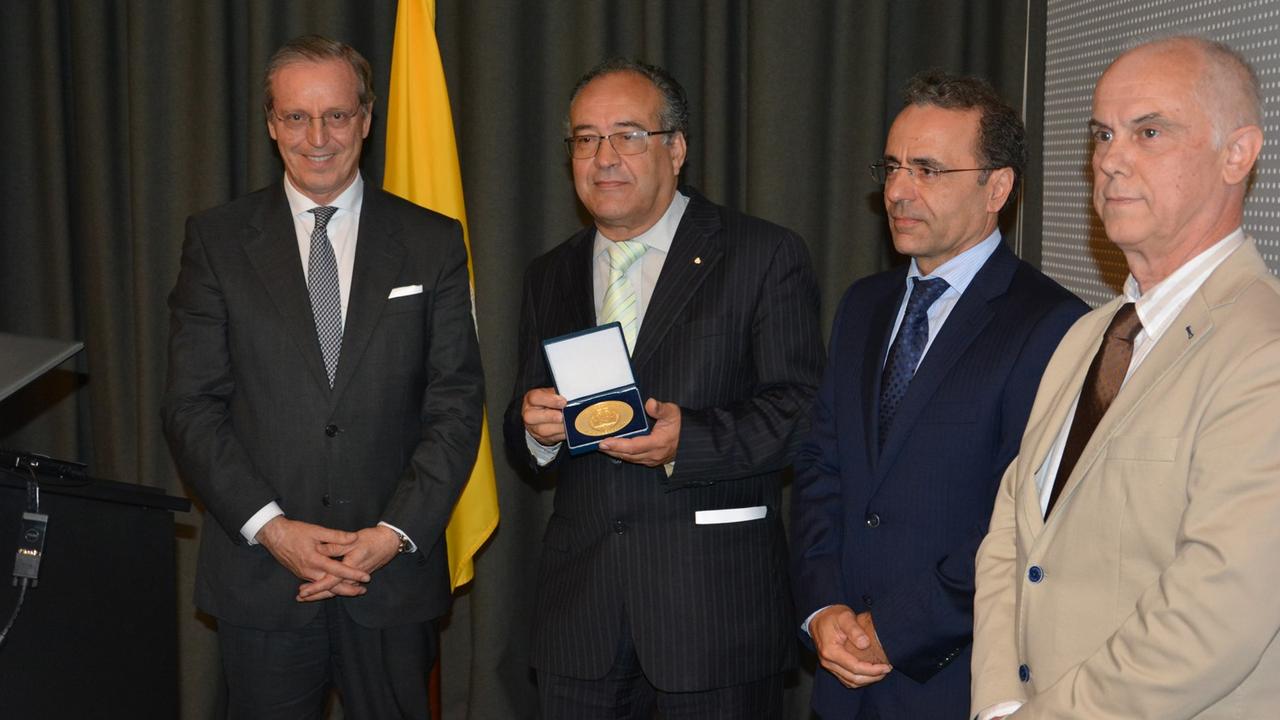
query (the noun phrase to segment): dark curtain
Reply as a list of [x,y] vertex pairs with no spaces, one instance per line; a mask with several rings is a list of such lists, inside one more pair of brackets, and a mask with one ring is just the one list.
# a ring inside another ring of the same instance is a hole
[[[287,38],[313,31],[349,41],[373,62],[379,97],[363,166],[366,179],[380,183],[395,0],[212,3],[193,0],[96,2],[17,0],[0,5],[0,53],[4,69],[0,136],[9,139],[0,181],[0,332],[84,339],[87,348],[75,361],[0,404],[0,447],[23,448],[90,463],[92,474],[186,493],[161,436],[157,410],[164,377],[168,293],[176,277],[185,216],[271,182],[282,172],[261,112],[261,69],[271,52]],[[794,229],[807,239],[822,285],[824,325],[850,281],[893,264],[879,192],[865,168],[880,152],[904,82],[914,72],[933,66],[987,76],[1015,106],[1022,104],[1027,30],[1027,0],[737,2],[730,0],[568,1],[439,0],[438,30],[457,129],[476,272],[478,324],[489,387],[490,418],[500,418],[511,388],[520,279],[525,264],[584,224],[561,144],[568,92],[579,73],[607,55],[635,56],[667,66],[691,96],[692,127],[684,179],[710,197]],[[527,662],[531,588],[551,491],[522,481],[496,447],[502,522],[477,564],[477,578],[441,626],[445,718],[535,718],[536,694]],[[178,518],[179,618],[183,718],[215,716],[220,683],[212,624],[190,604],[200,512]],[[812,663],[790,680],[789,717],[805,718]]]

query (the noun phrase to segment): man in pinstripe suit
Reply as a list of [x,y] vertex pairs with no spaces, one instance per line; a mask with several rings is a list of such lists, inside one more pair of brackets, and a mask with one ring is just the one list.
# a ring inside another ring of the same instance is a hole
[[[683,90],[664,70],[637,62],[609,61],[588,72],[573,90],[567,143],[578,195],[595,222],[532,263],[526,272],[520,332],[519,370],[506,422],[508,447],[557,479],[555,508],[545,533],[535,614],[533,664],[537,670],[543,713],[548,718],[651,718],[655,708],[666,718],[772,718],[781,715],[782,675],[795,661],[780,490],[817,384],[822,360],[816,284],[803,240],[785,229],[714,204],[676,181],[686,153],[687,108]],[[564,449],[563,399],[552,386],[539,341],[611,320],[621,321],[653,428],[648,436],[605,440],[597,452],[571,458]]]

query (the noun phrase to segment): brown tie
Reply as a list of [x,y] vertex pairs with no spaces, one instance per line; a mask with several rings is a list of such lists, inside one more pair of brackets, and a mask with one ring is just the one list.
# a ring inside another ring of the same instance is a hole
[[1133,303],[1126,303],[1119,308],[1104,334],[1102,343],[1094,357],[1087,373],[1045,512],[1047,518],[1094,431],[1121,388],[1131,361],[1134,340],[1142,327]]

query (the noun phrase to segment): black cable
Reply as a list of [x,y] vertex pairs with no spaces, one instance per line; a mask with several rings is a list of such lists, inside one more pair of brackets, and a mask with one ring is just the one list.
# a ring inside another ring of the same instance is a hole
[[[32,550],[35,554],[35,562],[28,567],[23,561],[24,548],[19,545],[19,556],[15,563],[13,583],[20,588],[16,604],[5,626],[0,632],[0,649],[14,625],[23,605],[27,589],[35,583],[35,575],[38,570],[40,555],[42,551],[43,537],[39,537],[39,541]],[[43,523],[48,517],[39,514],[40,508],[40,491],[39,482],[32,467],[25,467],[29,476],[26,480],[26,504],[27,512],[23,514],[24,520],[38,516],[40,523],[40,535],[43,531]],[[21,473],[12,470],[4,469],[12,474],[21,476]]]
[[0,632],[0,646],[1,648],[10,630],[13,626],[23,605],[26,591],[29,585],[28,578],[15,578],[20,584],[20,589],[16,605],[6,625]]

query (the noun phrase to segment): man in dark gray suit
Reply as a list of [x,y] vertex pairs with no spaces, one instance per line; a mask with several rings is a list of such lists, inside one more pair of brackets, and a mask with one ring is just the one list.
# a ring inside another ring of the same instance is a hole
[[[687,107],[683,90],[665,71],[642,63],[612,60],[592,70],[576,86],[571,100],[567,143],[577,192],[595,222],[532,263],[526,274],[519,343],[519,371],[506,419],[507,445],[536,467],[556,473],[555,510],[544,537],[535,612],[533,663],[537,671],[544,718],[651,718],[655,706],[668,718],[773,718],[781,715],[782,673],[793,665],[795,652],[780,501],[780,489],[819,378],[822,359],[816,284],[803,240],[783,228],[712,203],[676,181],[686,156]],[[600,451],[573,457],[564,449],[563,398],[554,389],[539,341],[611,321],[620,322],[652,426],[650,435],[602,441]]]
[[482,413],[482,376],[471,312],[466,255],[459,223],[365,185],[357,169],[374,99],[369,64],[353,48],[311,35],[287,43],[268,63],[264,88],[268,132],[277,143],[286,171],[281,182],[189,219],[180,275],[171,297],[170,372],[163,407],[164,428],[179,469],[206,507],[195,593],[197,606],[217,618],[232,717],[318,717],[328,685],[336,685],[353,717],[428,718],[426,677],[436,651],[432,620],[446,612],[450,601],[443,530],[475,459]]

